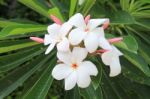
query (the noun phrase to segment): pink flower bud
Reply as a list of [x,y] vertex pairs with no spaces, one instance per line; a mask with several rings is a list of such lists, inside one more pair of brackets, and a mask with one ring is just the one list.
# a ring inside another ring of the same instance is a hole
[[62,25],[62,23],[60,19],[53,15],[50,15],[50,17],[56,24],[61,25]]
[[36,42],[40,43],[44,43],[44,39],[36,37],[30,37],[30,39]]
[[87,24],[90,19],[90,15],[87,15],[85,18],[85,23]]

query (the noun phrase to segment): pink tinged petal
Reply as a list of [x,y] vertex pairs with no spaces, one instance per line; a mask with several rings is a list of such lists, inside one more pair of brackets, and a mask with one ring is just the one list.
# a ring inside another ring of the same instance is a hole
[[53,35],[51,36],[56,35],[58,34],[60,29],[61,29],[61,25],[55,24],[56,23],[53,24],[48,26],[47,30],[49,34]]
[[30,37],[30,39],[36,42],[40,43],[44,43],[44,39],[36,37]]
[[96,28],[100,25],[101,25],[105,22],[109,20],[110,19],[91,19],[90,21],[89,19],[88,26],[90,29],[91,30],[95,29]]
[[87,15],[84,20],[87,25],[90,19],[90,15]]
[[78,76],[77,82],[78,86],[82,88],[85,88],[89,86],[91,81],[90,75],[88,73],[84,68],[78,68],[77,71],[77,78]]
[[53,49],[54,48],[56,43],[51,43],[48,47],[45,53],[46,54],[50,53]]
[[64,52],[58,51],[57,53],[57,57],[58,59],[66,64],[71,65],[71,52],[70,51],[66,52]]
[[101,49],[99,50],[97,50],[96,53],[104,53],[110,50]]
[[78,47],[74,47],[72,53],[72,62],[79,62],[79,63],[83,61],[87,56],[88,53],[86,49],[84,48]]
[[69,40],[72,45],[78,45],[80,42],[81,44],[81,42],[84,38],[86,36],[86,32],[79,30],[81,29],[75,28],[77,29],[73,29],[70,33],[69,36]]
[[69,51],[69,42],[67,38],[63,38],[63,40],[57,44],[57,50],[60,51],[65,51],[63,52]]
[[110,23],[108,19],[107,21],[105,21],[102,27],[105,29],[107,29]]
[[111,64],[110,65],[110,72],[109,76],[112,77],[119,75],[121,72],[121,66],[119,61],[119,57],[114,57],[112,60]]
[[101,55],[102,60],[105,65],[110,65],[110,63],[111,63],[113,58],[113,54],[112,51],[108,51],[104,53]]
[[55,79],[60,80],[61,80],[69,76],[73,71],[70,67],[71,66],[69,66],[65,64],[59,64],[57,65],[56,65],[52,71],[52,75]]
[[90,75],[96,76],[98,73],[98,71],[95,65],[96,64],[91,63],[93,62],[87,61],[86,61],[82,62],[82,63],[79,67],[80,69],[81,67],[83,71],[84,70]]
[[112,48],[110,44],[104,37],[100,37],[99,40],[99,46],[102,48],[107,50],[111,50]]
[[88,51],[88,52],[92,53],[96,51],[98,47],[99,43],[99,40],[97,39],[99,39],[96,33],[91,33],[89,34],[85,37],[84,42],[85,46]]
[[108,39],[109,43],[116,43],[122,41],[124,39],[121,37],[116,38]]
[[74,71],[66,78],[65,79],[65,90],[70,90],[75,87],[75,86],[77,82],[77,76],[76,71]]
[[83,15],[79,13],[76,14],[69,19],[68,23],[83,30],[84,30],[86,26]]
[[56,24],[61,25],[62,25],[62,23],[60,19],[53,15],[50,15],[50,17]]
[[72,28],[72,25],[67,22],[63,24],[62,25],[60,31],[62,37],[64,37],[69,33]]

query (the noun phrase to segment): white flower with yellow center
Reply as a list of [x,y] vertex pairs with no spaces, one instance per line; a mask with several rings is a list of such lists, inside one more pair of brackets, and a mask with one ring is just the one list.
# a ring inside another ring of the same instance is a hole
[[96,67],[92,62],[88,61],[84,61],[84,60],[87,56],[88,53],[86,49],[84,48],[78,47],[74,47],[72,52],[58,52],[57,55],[58,59],[64,63],[59,64],[55,66],[52,72],[52,75],[55,79],[60,80],[64,79],[65,81],[65,90],[69,90],[71,89],[77,84],[79,87],[84,88],[88,87],[91,81],[90,75],[95,76],[98,74],[98,71]]
[[104,29],[102,27],[98,27],[104,23],[105,22],[110,20],[106,19],[91,19],[87,21],[89,22],[85,22],[84,17],[79,13],[77,14],[76,14],[69,19],[68,23],[69,23],[74,26],[75,26],[75,29],[74,29],[70,32],[69,37],[68,37],[71,44],[73,45],[77,45],[81,43],[83,40],[84,42],[84,44],[89,53],[95,52],[98,47],[99,46],[103,48],[104,49],[111,49],[111,47],[109,43],[105,38],[104,33]]
[[57,50],[60,51],[68,51],[69,49],[69,42],[67,38],[68,37],[66,37],[70,30],[71,30],[72,26],[66,22],[67,23],[65,23],[61,25],[55,23],[47,27],[49,28],[47,30],[49,34],[46,34],[44,39],[44,43],[45,45],[49,45],[49,46],[46,51],[45,54],[48,54],[55,46],[57,43]]

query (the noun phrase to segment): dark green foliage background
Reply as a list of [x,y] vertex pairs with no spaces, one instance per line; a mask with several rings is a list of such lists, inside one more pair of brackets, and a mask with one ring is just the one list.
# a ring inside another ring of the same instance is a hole
[[[150,0],[88,0],[81,6],[77,5],[77,0],[0,0],[0,67],[0,99],[57,99],[150,99],[150,32]],[[49,14],[53,14],[60,18],[62,21],[66,20],[76,12],[80,12],[85,16],[90,13],[92,18],[103,18],[105,17],[110,18],[111,23],[109,27],[106,31],[106,37],[109,38],[121,36],[125,37],[122,42],[115,44],[124,54],[120,59],[122,67],[122,72],[119,76],[112,78],[109,77],[109,70],[108,66],[104,66],[99,56],[93,56],[87,58],[96,64],[99,71],[98,77],[92,77],[92,82],[90,86],[85,89],[81,89],[77,87],[70,91],[64,91],[64,81],[58,81],[54,80],[51,76],[51,71],[56,63],[56,54],[55,49],[50,55],[44,55],[46,47],[41,44],[38,44],[28,39],[30,36],[34,36],[43,37],[46,32],[47,34],[46,27],[53,22],[49,18]]]

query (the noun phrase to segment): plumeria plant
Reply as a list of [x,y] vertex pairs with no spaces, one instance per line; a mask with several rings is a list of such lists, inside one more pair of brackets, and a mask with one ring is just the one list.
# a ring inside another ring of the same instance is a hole
[[[115,38],[107,40],[105,37],[104,33],[104,29],[106,29],[109,23],[109,19],[90,19],[90,15],[86,16],[84,20],[83,14],[77,13],[68,20],[68,22],[62,23],[61,20],[56,17],[52,15],[51,14],[51,18],[55,23],[49,26],[48,26],[47,30],[49,34],[46,34],[44,39],[43,39],[36,37],[31,37],[31,39],[35,41],[40,43],[44,43],[45,45],[50,44],[45,53],[46,54],[47,54],[53,50],[56,44],[57,46],[57,57],[61,63],[55,66],[52,72],[52,75],[55,79],[60,80],[65,79],[65,90],[69,90],[76,86],[76,82],[78,86],[82,88],[85,88],[89,86],[91,81],[90,76],[91,75],[95,76],[99,73],[95,65],[90,61],[84,61],[88,54],[94,53],[98,54],[101,53],[102,61],[103,61],[105,65],[110,65],[110,76],[112,77],[117,75],[120,74],[121,70],[120,62],[119,60],[119,56],[123,55],[116,47],[110,44],[111,43],[117,42],[122,40],[122,38]],[[97,50],[98,46],[104,49],[101,49]]]
[[149,1],[145,0],[72,0],[18,0],[18,3],[25,5],[45,17],[43,23],[26,20],[21,21],[19,20],[8,20],[0,19],[0,29],[1,27],[0,37],[0,99],[18,99],[149,99],[150,85],[150,57],[149,48],[150,42],[149,40],[150,36],[148,32],[150,31],[148,19],[150,15]]

